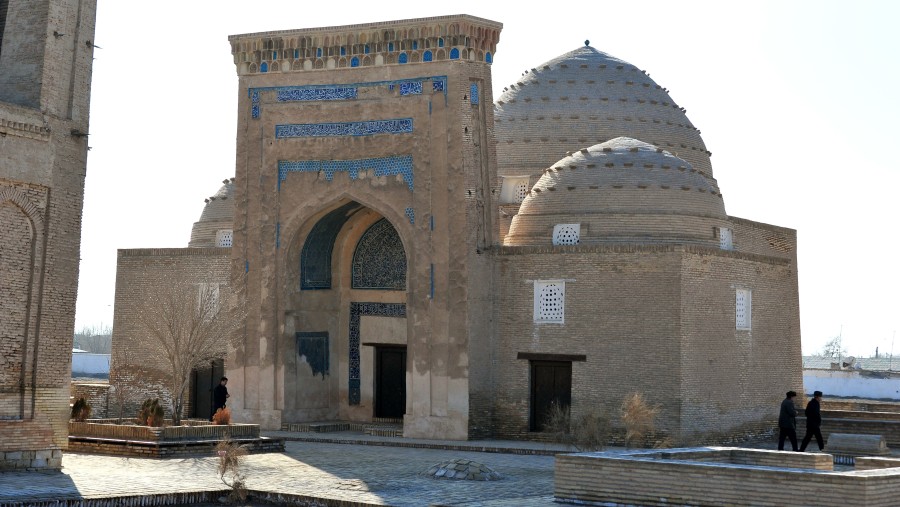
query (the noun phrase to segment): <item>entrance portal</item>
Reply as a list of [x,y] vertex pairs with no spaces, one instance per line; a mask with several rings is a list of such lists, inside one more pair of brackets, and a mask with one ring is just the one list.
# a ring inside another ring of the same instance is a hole
[[571,403],[571,386],[572,362],[550,361],[531,361],[531,431],[544,431],[547,427],[551,411],[556,404],[563,410],[568,410]]
[[406,347],[394,346],[378,346],[375,350],[375,417],[382,418],[402,418],[405,412],[406,404]]
[[224,364],[223,360],[219,359],[211,362],[209,367],[202,369],[195,369],[192,376],[191,405],[190,416],[196,418],[211,419],[212,416],[213,390],[219,383],[220,378],[224,375]]

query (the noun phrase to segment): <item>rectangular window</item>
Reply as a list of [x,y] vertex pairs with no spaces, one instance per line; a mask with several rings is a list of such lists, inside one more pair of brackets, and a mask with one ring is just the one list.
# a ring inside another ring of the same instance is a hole
[[751,314],[752,292],[748,289],[737,289],[735,303],[736,307],[735,314],[736,330],[751,330]]
[[555,281],[534,281],[534,310],[533,319],[535,323],[564,323],[565,281],[561,280]]
[[720,248],[723,250],[733,250],[733,233],[732,229],[728,228],[719,228],[719,232]]

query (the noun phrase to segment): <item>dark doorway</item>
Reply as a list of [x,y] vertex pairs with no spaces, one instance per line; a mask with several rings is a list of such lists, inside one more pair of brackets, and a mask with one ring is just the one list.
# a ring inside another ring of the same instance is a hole
[[571,388],[572,362],[550,361],[531,361],[531,431],[542,431],[546,429],[551,409],[555,403],[567,410],[571,403]]
[[190,400],[191,408],[189,416],[195,418],[210,419],[212,416],[212,402],[213,390],[218,383],[220,378],[224,375],[224,364],[223,360],[213,360],[207,368],[193,370],[191,396]]
[[376,363],[375,372],[375,417],[382,418],[402,418],[405,412],[406,400],[406,348],[397,346],[391,347],[380,346],[375,348]]

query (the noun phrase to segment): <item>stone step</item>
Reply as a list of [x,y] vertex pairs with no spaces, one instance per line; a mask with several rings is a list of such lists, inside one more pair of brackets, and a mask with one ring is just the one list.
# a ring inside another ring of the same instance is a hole
[[299,432],[309,432],[322,433],[346,431],[352,430],[351,423],[345,422],[323,422],[319,423],[282,423],[282,431]]
[[403,431],[402,426],[393,425],[389,426],[385,425],[379,425],[377,426],[369,426],[364,430],[364,434],[368,435],[386,437],[403,437]]

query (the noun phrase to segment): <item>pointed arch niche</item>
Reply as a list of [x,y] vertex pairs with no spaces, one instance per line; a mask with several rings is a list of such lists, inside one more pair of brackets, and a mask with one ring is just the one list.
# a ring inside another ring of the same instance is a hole
[[288,257],[292,266],[287,272],[290,278],[284,324],[284,422],[299,423],[317,420],[335,420],[370,421],[387,408],[392,415],[402,418],[407,404],[403,397],[410,379],[403,360],[387,368],[379,359],[391,352],[400,352],[392,356],[405,358],[408,330],[406,312],[409,260],[400,228],[409,221],[402,219],[393,222],[378,210],[354,200],[344,200],[310,217],[290,243]]

